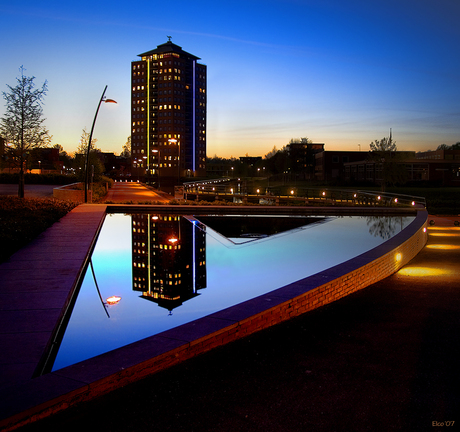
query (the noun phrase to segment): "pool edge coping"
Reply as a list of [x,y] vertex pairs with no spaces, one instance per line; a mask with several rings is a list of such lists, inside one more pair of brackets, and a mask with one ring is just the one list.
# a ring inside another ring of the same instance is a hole
[[[76,403],[91,399],[165,369],[200,354],[331,302],[372,284],[392,274],[412,259],[423,247],[427,240],[426,228],[428,217],[426,210],[418,210],[414,221],[400,233],[367,252],[331,268],[249,300],[172,329],[76,364],[2,390],[0,394],[8,390],[8,415],[0,421],[0,427],[11,430],[55,413]],[[404,251],[402,259],[396,260],[394,251]],[[170,206],[153,206],[167,212]],[[343,208],[335,207],[330,211],[342,213]],[[123,206],[131,212],[136,211],[130,206]],[[360,208],[352,208],[354,214],[359,213]],[[183,206],[171,206],[175,209],[184,210]],[[106,206],[103,216],[113,206]],[[259,213],[261,208],[249,207]],[[93,243],[98,234],[98,230],[94,234]],[[303,208],[304,212],[312,208]],[[286,207],[285,212],[292,208]],[[88,250],[89,255],[92,246]]]

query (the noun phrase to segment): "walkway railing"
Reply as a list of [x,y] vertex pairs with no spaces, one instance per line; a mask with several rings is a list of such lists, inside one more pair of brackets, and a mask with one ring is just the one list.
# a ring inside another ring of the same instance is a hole
[[255,189],[251,194],[245,188],[242,181],[236,181],[230,178],[184,183],[184,199],[193,200],[199,199],[208,201],[221,200],[245,203],[258,203],[268,205],[290,204],[295,205],[327,205],[372,206],[412,207],[425,208],[427,203],[424,197],[408,195],[348,189],[314,188],[302,188],[294,187],[286,189],[286,194],[276,194],[268,190]]

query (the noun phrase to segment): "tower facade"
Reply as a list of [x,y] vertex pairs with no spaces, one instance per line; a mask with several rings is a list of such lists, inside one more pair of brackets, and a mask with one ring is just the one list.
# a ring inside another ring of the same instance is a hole
[[197,62],[199,58],[183,50],[169,40],[155,49],[138,55],[142,59],[132,62],[132,101],[131,122],[132,126],[131,141],[133,175],[140,179],[159,186],[174,185],[184,178],[206,176],[206,105],[207,101],[206,90],[206,66]]

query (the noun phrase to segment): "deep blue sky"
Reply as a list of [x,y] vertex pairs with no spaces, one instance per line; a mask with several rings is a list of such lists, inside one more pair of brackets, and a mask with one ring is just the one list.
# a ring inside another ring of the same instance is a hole
[[[168,36],[185,50],[198,56],[208,68],[208,156],[263,156],[275,146],[279,149],[293,138],[307,137],[316,142],[324,142],[328,150],[368,150],[370,142],[388,135],[391,127],[399,150],[426,150],[460,141],[460,2],[456,0],[271,0],[134,1],[122,3],[84,0],[77,2],[23,0],[19,2],[0,0],[1,35],[0,52],[0,90],[7,91],[6,84],[14,85],[20,66],[24,65],[27,75],[36,77],[37,85],[48,79],[49,91],[45,101],[46,125],[53,137],[53,144],[61,144],[68,153],[76,149],[83,128],[90,129],[95,110],[104,87],[108,85],[107,96],[120,102],[117,106],[107,104],[101,107],[95,132],[98,147],[105,151],[120,152],[130,133],[130,68],[137,55],[166,42]],[[2,98],[0,116],[5,111]]]

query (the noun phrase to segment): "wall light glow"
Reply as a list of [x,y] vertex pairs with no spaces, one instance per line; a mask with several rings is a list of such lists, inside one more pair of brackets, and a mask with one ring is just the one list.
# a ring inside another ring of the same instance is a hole
[[398,271],[398,275],[409,276],[421,277],[430,276],[437,276],[446,275],[450,273],[449,271],[443,269],[427,267],[406,267]]
[[426,245],[426,247],[432,249],[449,250],[453,250],[460,249],[460,246],[456,245],[440,244],[432,244],[430,245]]
[[402,255],[401,253],[397,253],[395,256],[395,260],[398,262],[400,262],[402,259]]

